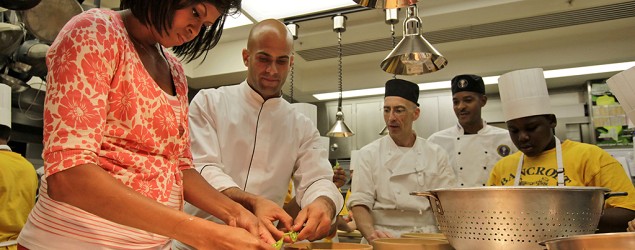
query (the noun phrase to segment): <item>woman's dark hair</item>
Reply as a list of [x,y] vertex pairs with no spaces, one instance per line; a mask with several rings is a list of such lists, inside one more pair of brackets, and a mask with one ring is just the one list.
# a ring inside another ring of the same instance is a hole
[[120,5],[120,9],[130,9],[134,16],[136,16],[142,24],[151,25],[160,34],[165,34],[171,26],[173,21],[176,10],[182,9],[200,3],[208,2],[215,6],[221,14],[214,24],[210,28],[202,27],[198,35],[193,40],[178,46],[172,48],[175,54],[180,57],[186,62],[190,62],[198,58],[202,55],[206,57],[209,50],[216,46],[221,37],[224,24],[227,15],[232,15],[238,12],[241,4],[241,0],[163,0],[159,1],[153,0],[121,0]]

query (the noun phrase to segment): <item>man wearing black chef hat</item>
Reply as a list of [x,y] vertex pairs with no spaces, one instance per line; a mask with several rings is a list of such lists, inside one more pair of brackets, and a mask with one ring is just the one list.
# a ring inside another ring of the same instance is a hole
[[420,112],[418,101],[419,91],[418,85],[408,81],[399,79],[391,79],[386,84],[383,110],[384,118],[389,134],[366,145],[357,152],[352,183],[352,191],[347,204],[352,210],[358,228],[366,241],[370,242],[378,238],[397,237],[404,233],[413,232],[433,233],[438,231],[436,223],[428,201],[424,199],[413,199],[409,192],[456,186],[456,178],[448,162],[448,156],[441,147],[417,136],[413,130],[413,122],[419,118]]
[[513,71],[502,75],[499,79],[499,88],[504,114],[511,138],[520,151],[502,159],[495,165],[488,181],[488,185],[501,186],[586,186],[605,187],[614,192],[628,192],[628,196],[621,196],[611,197],[606,200],[604,212],[600,219],[598,227],[600,233],[625,231],[627,227],[627,222],[635,217],[635,188],[620,163],[605,151],[594,145],[567,140],[562,142],[553,134],[557,123],[555,114],[552,110],[546,84],[542,70],[538,68]]
[[485,186],[494,164],[503,157],[517,151],[510,138],[507,130],[489,125],[481,118],[481,109],[488,103],[483,79],[479,75],[464,74],[455,76],[451,82],[453,109],[458,120],[456,125],[431,135],[428,140],[441,146],[449,155],[451,164],[458,179],[459,186],[466,187]]

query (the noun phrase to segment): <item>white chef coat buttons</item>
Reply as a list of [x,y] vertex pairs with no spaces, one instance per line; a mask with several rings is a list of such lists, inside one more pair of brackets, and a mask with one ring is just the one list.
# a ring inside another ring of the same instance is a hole
[[461,170],[463,170],[463,167],[458,168]]
[[462,154],[460,153],[462,152],[458,152],[458,155]]
[[457,140],[460,140],[460,137],[457,137]]
[[485,166],[482,168],[485,170],[487,170],[487,167]]

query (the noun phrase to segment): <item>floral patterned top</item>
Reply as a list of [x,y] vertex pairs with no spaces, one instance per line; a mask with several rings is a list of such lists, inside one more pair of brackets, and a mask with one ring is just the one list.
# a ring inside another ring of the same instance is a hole
[[[44,153],[46,176],[83,164],[92,163],[100,166],[126,185],[146,196],[161,202],[167,201],[172,185],[181,183],[180,169],[190,168],[192,164],[189,146],[189,136],[186,111],[176,117],[166,97],[145,69],[130,39],[119,15],[113,11],[92,9],[83,14],[85,18],[76,18],[66,25],[48,52],[47,63],[49,69],[44,116]],[[177,96],[181,104],[181,110],[187,111],[188,106],[186,77],[178,59],[168,53],[164,53],[170,65]]]

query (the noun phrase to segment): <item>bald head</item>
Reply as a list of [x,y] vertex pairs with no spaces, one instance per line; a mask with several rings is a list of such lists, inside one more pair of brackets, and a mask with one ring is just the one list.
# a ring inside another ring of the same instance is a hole
[[293,64],[293,38],[291,33],[283,23],[274,19],[268,19],[255,24],[250,33],[247,44],[247,48],[242,51],[243,62],[247,68],[247,83],[266,100],[270,98],[280,97],[283,94],[281,90],[286,80],[287,75]]
[[274,40],[279,42],[286,41],[289,48],[293,49],[293,37],[287,28],[285,24],[277,20],[273,19],[266,19],[256,24],[251,30],[248,39],[247,45],[247,49],[252,50],[256,46],[259,41],[268,40]]

